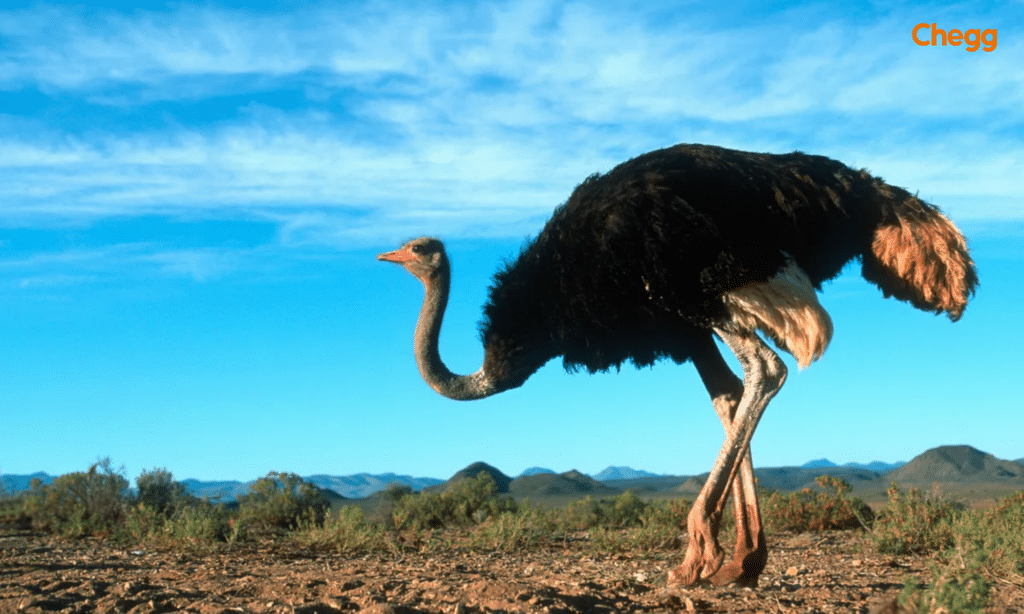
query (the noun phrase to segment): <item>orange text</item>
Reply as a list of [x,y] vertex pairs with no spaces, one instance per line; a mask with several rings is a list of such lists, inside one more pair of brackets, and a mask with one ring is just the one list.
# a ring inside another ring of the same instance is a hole
[[[966,43],[967,52],[973,52],[981,48],[986,52],[992,52],[997,47],[997,29],[970,29],[963,32],[957,29],[944,30],[937,27],[937,23],[919,23],[912,29],[912,38],[917,45],[924,46],[944,46],[948,44],[956,47]],[[920,32],[930,30],[930,32]]]

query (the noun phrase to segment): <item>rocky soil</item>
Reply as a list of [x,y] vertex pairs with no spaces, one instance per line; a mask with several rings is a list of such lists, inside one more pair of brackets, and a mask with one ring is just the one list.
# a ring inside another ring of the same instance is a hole
[[[899,590],[908,576],[927,577],[927,562],[917,558],[874,555],[857,532],[773,536],[770,563],[758,590],[709,587],[687,588],[665,587],[666,572],[683,554],[648,556],[627,552],[595,556],[583,541],[520,553],[482,553],[450,551],[435,554],[359,555],[308,552],[283,539],[275,543],[228,545],[214,551],[168,552],[133,549],[96,539],[66,540],[25,532],[0,529],[0,612],[120,612],[143,613],[181,611],[208,614],[255,612],[322,614],[345,612],[465,614],[487,612],[715,612],[752,613],[896,611],[883,607]],[[992,612],[1024,612],[1024,587],[997,583]]]

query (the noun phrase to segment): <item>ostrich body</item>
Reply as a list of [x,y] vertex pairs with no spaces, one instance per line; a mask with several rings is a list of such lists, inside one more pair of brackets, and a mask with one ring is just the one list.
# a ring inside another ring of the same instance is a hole
[[[416,328],[414,351],[421,375],[436,392],[456,400],[478,399],[518,387],[550,359],[561,356],[566,370],[603,371],[629,361],[641,368],[664,358],[694,363],[726,432],[725,442],[687,519],[689,543],[683,562],[669,574],[669,582],[686,585],[704,581],[754,586],[768,559],[748,445],[765,408],[786,380],[787,368],[758,332],[795,357],[802,368],[823,354],[832,336],[832,322],[815,297],[823,282],[837,276],[848,261],[860,257],[863,276],[884,291],[921,309],[960,319],[978,280],[964,237],[938,209],[877,178],[825,157],[796,153],[781,155],[751,153],[701,145],[679,145],[645,154],[583,181],[518,257],[495,275],[480,328],[485,354],[483,365],[473,375],[454,375],[439,358],[438,339],[449,290],[450,267],[442,242],[433,238],[419,238],[377,258],[401,264],[425,285],[426,296]],[[717,538],[721,514],[732,494],[738,534],[733,557],[727,564]],[[713,339],[717,335],[738,358],[744,372],[742,381],[730,370]]]

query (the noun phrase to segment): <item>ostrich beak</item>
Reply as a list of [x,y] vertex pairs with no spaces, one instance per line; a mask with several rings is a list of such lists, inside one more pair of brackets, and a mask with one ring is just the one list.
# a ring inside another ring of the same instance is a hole
[[375,258],[380,261],[386,261],[401,264],[415,260],[416,256],[410,250],[404,249],[400,249],[380,254]]

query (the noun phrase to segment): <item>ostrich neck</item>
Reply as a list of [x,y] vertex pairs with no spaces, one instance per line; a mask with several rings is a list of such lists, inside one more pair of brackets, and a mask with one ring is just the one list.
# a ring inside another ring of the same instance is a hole
[[422,377],[435,391],[444,396],[456,400],[475,400],[495,394],[500,391],[494,384],[482,368],[470,375],[457,375],[451,372],[441,359],[438,346],[440,331],[449,293],[450,278],[447,272],[442,272],[436,276],[423,280],[426,292],[424,303],[416,327],[414,345],[416,361]]

